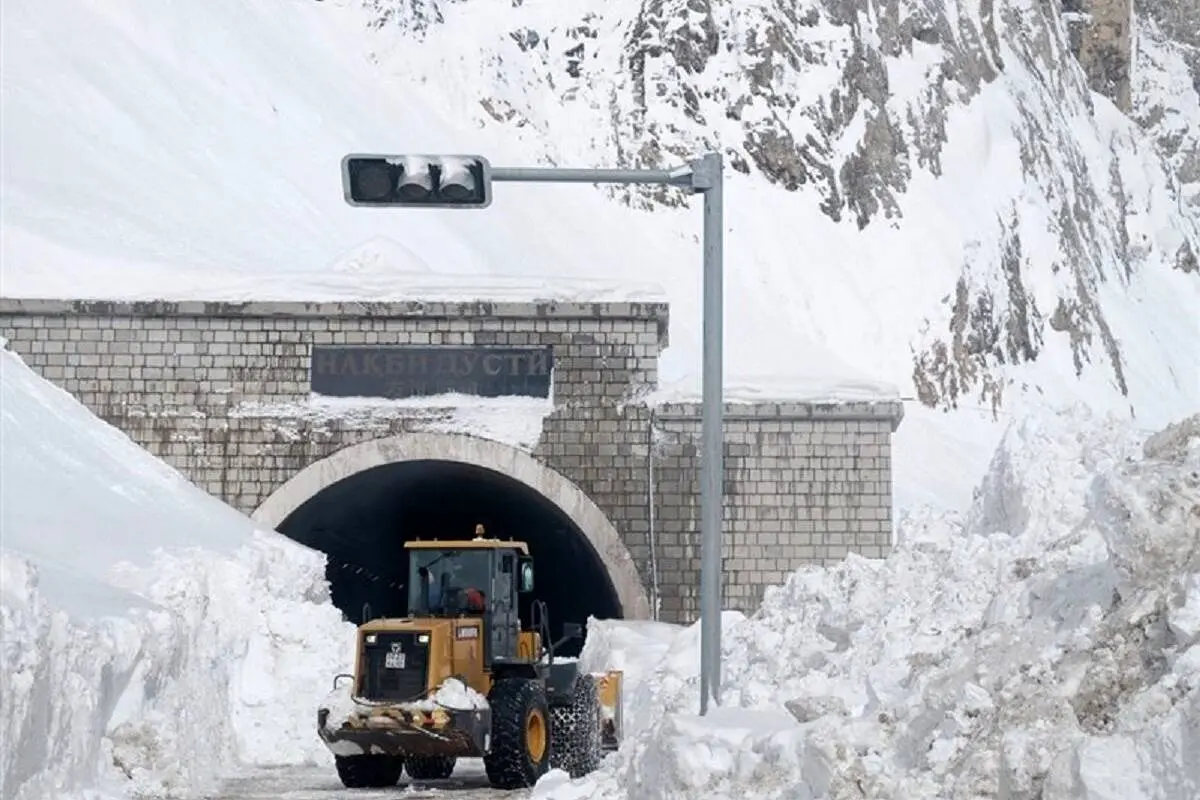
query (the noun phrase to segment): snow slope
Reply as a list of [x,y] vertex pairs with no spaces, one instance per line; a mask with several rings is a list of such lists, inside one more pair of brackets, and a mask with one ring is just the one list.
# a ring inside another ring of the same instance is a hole
[[0,795],[15,800],[62,798],[95,785],[115,794],[134,789],[166,796],[204,789],[238,763],[295,763],[329,758],[311,734],[312,709],[327,690],[331,672],[342,666],[352,629],[328,602],[323,557],[275,534],[256,531],[248,519],[189,484],[183,477],[94,416],[70,396],[35,375],[14,353],[0,350],[0,671],[6,677],[0,684]]
[[884,562],[851,557],[841,566],[800,570],[767,596],[760,611],[748,619],[728,613],[724,621],[723,705],[708,717],[698,718],[697,630],[592,621],[581,661],[589,669],[628,668],[626,745],[592,777],[569,783],[562,774],[546,776],[533,795],[544,800],[599,798],[650,800],[751,797],[783,800],[994,797],[1015,800],[1186,800],[1200,795],[1200,491],[1200,414],[1148,439],[1123,424],[1080,410],[1012,425],[968,514],[908,517],[899,549]]
[[[900,2],[886,15],[845,0],[703,2],[687,13],[681,0],[535,0],[511,5],[465,0],[279,0],[157,4],[7,0],[3,33],[4,181],[0,282],[5,295],[248,298],[535,296],[592,299],[666,296],[672,303],[672,345],[662,363],[663,397],[695,396],[699,370],[699,212],[670,195],[638,196],[629,208],[590,188],[501,185],[488,212],[465,214],[352,210],[342,202],[337,164],[344,152],[366,149],[484,152],[497,164],[665,165],[714,145],[727,157],[727,364],[733,397],[875,397],[894,388],[950,415],[913,408],[898,437],[899,499],[965,502],[1011,412],[1075,397],[1153,427],[1190,410],[1200,396],[1200,375],[1190,354],[1200,348],[1200,273],[1180,270],[1200,238],[1156,143],[1087,87],[1067,52],[1061,20],[1034,0]],[[963,465],[947,487],[912,478],[946,453]],[[1180,88],[1176,126],[1192,102],[1178,79],[1139,82]]]

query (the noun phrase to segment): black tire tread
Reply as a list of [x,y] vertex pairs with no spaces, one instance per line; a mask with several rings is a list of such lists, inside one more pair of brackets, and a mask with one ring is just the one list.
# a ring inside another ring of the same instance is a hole
[[340,780],[346,788],[384,788],[397,785],[404,767],[404,758],[384,755],[357,755],[355,756],[335,756],[335,764]]
[[452,756],[411,756],[406,759],[405,768],[412,779],[421,781],[432,780],[442,780],[450,778],[456,765],[456,758]]
[[601,721],[598,690],[595,679],[590,675],[584,674],[577,677],[574,693],[570,705],[552,708],[552,767],[566,771],[572,779],[582,777],[594,771],[599,765],[603,754],[600,729]]
[[[492,787],[507,790],[532,787],[549,769],[549,752],[539,761],[535,762],[530,758],[525,745],[525,721],[527,713],[533,708],[540,709],[547,727],[553,730],[544,687],[539,681],[525,678],[504,678],[494,684],[488,696],[492,722],[490,752],[484,756],[485,771]],[[548,751],[552,749],[552,741],[547,741]]]

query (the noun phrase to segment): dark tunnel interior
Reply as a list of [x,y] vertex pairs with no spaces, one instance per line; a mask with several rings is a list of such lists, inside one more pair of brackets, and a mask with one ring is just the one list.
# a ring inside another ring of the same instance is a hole
[[[427,460],[393,463],[360,472],[324,489],[295,510],[278,528],[280,533],[328,555],[327,576],[331,585],[333,602],[352,623],[360,624],[367,603],[372,616],[403,616],[407,609],[408,552],[402,545],[409,539],[471,539],[477,523],[485,526],[486,536],[526,541],[535,564],[534,592],[521,596],[520,611],[523,628],[530,624],[531,604],[540,598],[547,606],[552,640],[561,639],[563,622],[586,624],[587,617],[614,618],[621,616],[619,600],[603,565],[584,535],[566,515],[538,492],[506,475],[465,463]],[[577,656],[582,642],[578,640],[565,643],[555,654]]]

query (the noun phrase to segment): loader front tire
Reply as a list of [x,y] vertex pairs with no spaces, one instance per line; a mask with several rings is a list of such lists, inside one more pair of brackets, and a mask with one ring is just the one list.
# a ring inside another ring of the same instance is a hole
[[338,774],[344,786],[348,788],[384,788],[394,786],[399,782],[404,766],[403,758],[383,755],[359,755],[355,756],[335,756],[335,763]]
[[505,678],[494,683],[488,697],[492,722],[490,752],[484,756],[484,765],[490,784],[495,788],[507,790],[531,787],[549,770],[550,730],[546,693],[543,685],[536,680],[521,678]]
[[602,757],[601,726],[601,714],[597,684],[591,674],[581,674],[577,677],[570,705],[552,708],[552,744],[551,767],[566,771],[572,779],[582,777],[594,771],[599,765]]
[[427,756],[421,757],[411,756],[406,760],[405,768],[412,779],[421,781],[432,780],[441,780],[448,779],[453,773],[456,763],[456,758],[451,756]]

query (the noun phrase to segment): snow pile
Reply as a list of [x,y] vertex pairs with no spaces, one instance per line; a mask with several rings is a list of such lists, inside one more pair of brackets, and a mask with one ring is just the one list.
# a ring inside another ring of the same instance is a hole
[[[589,619],[588,633],[579,659],[580,671],[593,673],[622,670],[622,731],[625,740],[635,739],[650,730],[661,717],[663,696],[678,696],[683,688],[693,683],[698,685],[699,671],[698,649],[700,632],[699,624],[687,628],[660,622],[631,622]],[[745,615],[735,611],[723,611],[722,629],[728,631],[745,621]]]
[[[488,704],[486,697],[456,678],[448,678],[429,696],[405,705],[415,710],[432,711],[440,709],[459,710],[469,710],[487,708]],[[376,704],[356,699],[353,693],[353,684],[349,679],[341,682],[320,702],[318,708],[329,711],[325,725],[328,729],[337,730],[357,712],[368,710]]]
[[94,786],[114,795],[130,792],[176,796],[204,790],[235,764],[301,763],[329,757],[311,729],[315,704],[352,650],[352,629],[329,603],[322,556],[272,533],[257,532],[249,520],[202,492],[60,390],[37,377],[10,351],[0,353],[0,476],[0,619],[2,626],[0,704],[4,709],[0,755],[0,795],[17,800],[66,797]]
[[449,678],[441,684],[437,690],[429,697],[419,702],[416,706],[424,710],[434,710],[438,708],[444,708],[454,710],[469,710],[486,708],[488,705],[486,697],[473,689],[457,678]]
[[339,681],[335,687],[324,697],[316,708],[328,712],[325,725],[329,729],[335,730],[341,728],[355,713],[360,708],[354,697],[352,680],[345,679]]
[[[302,402],[284,403],[244,402],[230,409],[230,417],[261,418],[264,425],[295,440],[309,436],[312,429],[321,429],[332,424],[362,427],[384,436],[391,432],[392,421],[402,414],[410,431],[421,432],[466,434],[502,443],[531,453],[541,438],[545,420],[554,410],[553,398],[511,396],[491,398],[448,393],[439,395],[399,399],[326,397],[314,394]],[[414,421],[414,411],[420,415]]]
[[[700,797],[816,798],[977,797],[1115,800],[1200,797],[1200,619],[1200,416],[1144,442],[1130,429],[1081,411],[1015,424],[1007,434],[966,519],[929,514],[908,517],[899,550],[883,562],[851,557],[837,567],[803,569],[768,594],[760,611],[743,622],[726,619],[722,709],[698,718],[697,628],[670,633],[652,679],[636,681],[626,698],[628,742],[597,774],[567,786],[556,775],[534,797],[566,800],[585,788],[591,797],[683,798]],[[609,626],[595,624],[582,660],[598,670],[629,655],[603,652],[618,636]]]

